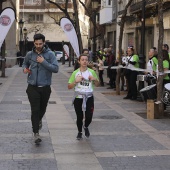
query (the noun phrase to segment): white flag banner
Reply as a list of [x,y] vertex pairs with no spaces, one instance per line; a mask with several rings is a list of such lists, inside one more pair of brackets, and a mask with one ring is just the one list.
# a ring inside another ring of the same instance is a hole
[[1,12],[0,19],[0,33],[1,31],[0,36],[0,49],[2,45],[2,43],[3,43],[6,36],[13,23],[15,19],[15,13],[13,9],[11,8],[6,8]]
[[67,56],[68,59],[69,57],[69,49],[68,45],[65,44],[63,47],[64,50]]
[[71,44],[77,57],[81,56],[80,55],[78,40],[76,32],[74,27],[71,21],[67,18],[61,18],[60,23],[61,28],[62,28]]

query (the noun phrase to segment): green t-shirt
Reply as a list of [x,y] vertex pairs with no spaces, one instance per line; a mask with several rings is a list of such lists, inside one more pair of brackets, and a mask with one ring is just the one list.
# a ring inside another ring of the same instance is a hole
[[136,63],[134,66],[137,68],[139,68],[139,56],[137,55],[133,55],[133,61],[137,62]]
[[151,57],[153,58],[150,58],[147,64],[147,70],[152,74],[153,71],[157,71],[157,69],[158,61],[156,57]]
[[157,70],[158,61],[156,57],[154,57],[152,59],[153,63],[152,67],[154,72],[155,71]]
[[135,65],[133,65],[129,63],[128,66],[130,68],[135,68],[133,67],[138,68],[139,68],[139,59],[138,55],[134,54],[136,55],[131,56],[133,57],[128,56],[127,58],[129,61],[136,62]]
[[[165,68],[169,69],[169,61],[165,60],[163,62],[163,66],[164,70]],[[168,73],[164,78],[166,80],[170,80],[169,75],[168,77]]]
[[102,55],[103,55],[103,56],[102,60],[105,61],[106,59],[106,57],[104,55],[105,53],[101,51],[98,52]]
[[83,72],[81,72],[79,68],[78,69],[74,71],[69,79],[68,83],[70,84],[74,82],[75,82],[76,77],[80,75],[81,76],[83,76],[83,80],[81,82],[77,83],[74,89],[76,90],[74,91],[85,92],[93,92],[94,88],[94,81],[89,81],[89,76],[93,76],[94,77],[98,80],[99,80],[97,75],[95,71],[89,68],[87,68],[87,70]]

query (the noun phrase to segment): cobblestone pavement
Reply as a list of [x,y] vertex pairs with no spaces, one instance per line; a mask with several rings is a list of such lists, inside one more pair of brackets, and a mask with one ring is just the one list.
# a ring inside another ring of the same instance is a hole
[[[76,117],[73,106],[71,106],[71,102],[73,94],[72,90],[67,91],[67,81],[73,69],[66,64],[60,66],[60,72],[53,75],[53,79],[52,92],[46,114],[43,120],[43,127],[40,133],[43,139],[41,146],[36,146],[33,141],[31,128],[30,115],[30,106],[25,91],[27,86],[26,77],[22,72],[22,69],[16,66],[15,67],[6,69],[6,78],[0,78],[0,104],[0,170],[62,170],[138,170],[166,170],[170,169],[170,119],[168,118],[153,120],[146,120],[146,104],[142,102],[123,100],[126,92],[122,92],[120,96],[116,96],[114,90],[110,90],[106,89],[107,86],[95,88],[95,108],[93,121],[89,128],[92,136],[88,139],[84,138],[80,141],[76,140],[77,131],[76,124]],[[107,81],[106,74],[105,81]]]

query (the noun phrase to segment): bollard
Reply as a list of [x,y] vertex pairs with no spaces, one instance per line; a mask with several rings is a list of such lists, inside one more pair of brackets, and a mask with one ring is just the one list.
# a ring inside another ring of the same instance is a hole
[[159,117],[159,104],[162,102],[158,103],[160,102],[154,102],[154,100],[147,100],[147,119],[158,119]]

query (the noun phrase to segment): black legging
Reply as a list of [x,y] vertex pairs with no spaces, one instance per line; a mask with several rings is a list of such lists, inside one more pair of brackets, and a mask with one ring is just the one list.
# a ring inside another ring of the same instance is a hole
[[135,100],[137,97],[137,86],[136,82],[137,80],[137,76],[138,72],[136,71],[129,70],[129,74],[127,75],[126,76],[128,82],[129,88],[127,96],[131,98],[132,96]]
[[[77,127],[79,132],[82,132],[83,120],[84,114],[83,116],[82,105],[83,99],[79,98],[76,98],[74,101],[74,106],[77,117]],[[93,97],[89,97],[86,104],[85,118],[85,122],[84,126],[86,127],[90,126],[89,125],[92,121],[93,114],[94,108],[94,97],[92,96]]]
[[100,85],[104,85],[103,76],[103,71],[105,70],[99,70],[99,75]]
[[116,78],[117,73],[115,69],[112,69],[108,68],[108,75],[110,80],[109,81],[110,87],[115,88],[115,84]]

